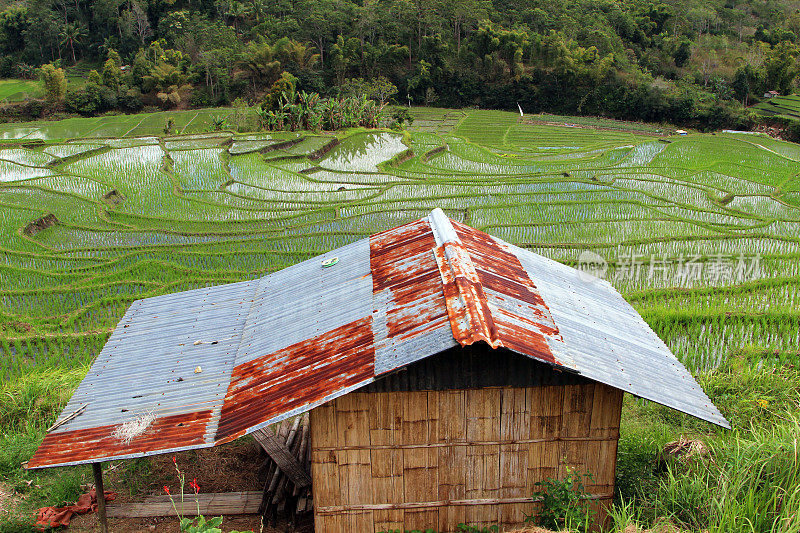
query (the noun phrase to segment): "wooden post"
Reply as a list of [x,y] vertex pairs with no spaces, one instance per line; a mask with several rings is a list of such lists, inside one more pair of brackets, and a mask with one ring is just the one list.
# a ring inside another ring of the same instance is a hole
[[98,502],[98,514],[100,525],[100,529],[101,533],[108,533],[108,529],[106,507],[106,503],[104,495],[104,490],[102,474],[102,463],[96,461],[92,466],[94,477],[97,502]]

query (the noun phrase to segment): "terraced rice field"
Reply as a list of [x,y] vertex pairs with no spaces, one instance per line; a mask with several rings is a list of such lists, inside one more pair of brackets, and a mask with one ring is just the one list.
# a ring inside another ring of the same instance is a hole
[[[339,135],[340,144],[332,146],[333,135],[200,133],[172,136],[158,134],[165,116],[112,117],[41,125],[4,126],[6,145],[0,148],[0,273],[0,379],[8,380],[53,368],[87,366],[133,299],[170,292],[255,278],[401,223],[421,217],[438,205],[458,220],[549,257],[586,268],[590,262],[632,302],[664,340],[692,368],[708,368],[731,356],[768,360],[797,359],[800,348],[800,146],[755,135],[734,134],[666,136],[656,127],[560,117],[521,117],[514,113],[421,109],[410,134],[356,131]],[[179,132],[201,131],[207,122],[195,111],[176,121]]]
[[777,96],[763,101],[752,107],[762,114],[770,116],[778,116],[788,118],[794,120],[800,120],[800,95],[793,94],[786,96]]
[[[87,118],[78,117],[57,121],[41,121],[25,123],[14,123],[0,124],[0,141],[26,141],[45,140],[49,141],[103,138],[132,138],[150,135],[163,135],[168,119],[172,119],[174,124],[172,134],[190,134],[205,133],[212,129],[212,119],[231,119],[235,114],[231,108],[211,108],[180,111],[167,111],[126,115],[109,115]],[[254,115],[254,107],[245,112]]]

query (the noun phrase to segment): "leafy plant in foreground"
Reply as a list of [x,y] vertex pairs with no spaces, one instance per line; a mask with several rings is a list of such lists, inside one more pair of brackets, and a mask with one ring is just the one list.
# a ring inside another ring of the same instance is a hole
[[567,476],[560,481],[550,477],[534,484],[542,489],[534,492],[533,496],[541,503],[540,511],[535,515],[526,516],[525,520],[555,531],[568,530],[587,531],[591,524],[594,511],[588,508],[587,498],[588,494],[585,489],[584,479],[592,480],[592,475],[588,473],[583,474],[576,472],[574,468],[567,467]]

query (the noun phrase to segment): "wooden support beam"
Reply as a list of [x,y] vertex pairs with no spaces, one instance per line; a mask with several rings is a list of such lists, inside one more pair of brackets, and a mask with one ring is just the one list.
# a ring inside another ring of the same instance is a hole
[[[200,514],[208,517],[224,515],[256,514],[262,497],[262,491],[247,491],[241,492],[199,494],[196,501],[194,495],[187,495],[182,504],[179,497],[174,502],[179,513],[184,516],[196,516],[199,502]],[[175,516],[175,510],[168,496],[157,495],[149,497],[142,502],[130,503],[120,503],[110,502],[108,506],[108,517],[142,517]]]
[[288,447],[275,433],[271,428],[266,427],[254,432],[253,435],[257,441],[266,452],[278,466],[283,473],[293,482],[295,486],[302,488],[311,485],[312,481],[308,472],[300,463]]
[[108,533],[107,513],[102,473],[102,463],[96,462],[92,464],[92,468],[94,477],[96,497],[98,504],[98,516],[100,524],[100,533]]

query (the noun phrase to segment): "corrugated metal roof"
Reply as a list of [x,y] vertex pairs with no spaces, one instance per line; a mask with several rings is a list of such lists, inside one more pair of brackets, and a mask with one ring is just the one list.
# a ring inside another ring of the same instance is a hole
[[[92,462],[213,446],[307,410],[370,383],[382,375],[452,347],[482,341],[496,348],[501,346],[723,426],[729,426],[685,368],[629,304],[604,280],[587,281],[578,271],[451,220],[438,208],[425,218],[373,236],[257,280],[190,291],[136,301],[128,310],[63,412],[61,420],[86,405],[82,413],[50,432],[27,466],[34,468]],[[129,439],[118,439],[120,425],[144,421],[150,424]],[[323,267],[324,261],[337,257],[335,266]]]

